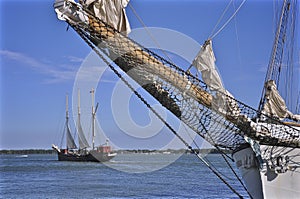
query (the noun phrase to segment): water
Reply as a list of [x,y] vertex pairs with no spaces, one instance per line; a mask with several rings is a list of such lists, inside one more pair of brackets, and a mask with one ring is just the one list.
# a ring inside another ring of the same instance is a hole
[[[238,198],[235,194],[224,185],[220,180],[192,155],[183,155],[173,163],[156,171],[146,172],[142,172],[152,167],[149,161],[143,165],[141,158],[147,159],[151,156],[143,154],[119,154],[114,160],[107,165],[96,163],[62,162],[56,160],[56,155],[30,155],[26,158],[18,157],[15,155],[1,155],[0,170],[0,197],[5,198],[146,198],[233,198]],[[233,179],[233,176],[222,159],[219,155],[207,155],[208,159],[223,173]],[[170,154],[154,154],[150,159],[165,160],[172,159],[176,155]],[[226,178],[236,189],[240,193],[245,197],[246,194],[236,180]],[[160,161],[153,161],[153,168],[158,165]],[[141,173],[130,173],[119,170],[136,171]],[[110,167],[110,166],[119,169],[117,170]]]

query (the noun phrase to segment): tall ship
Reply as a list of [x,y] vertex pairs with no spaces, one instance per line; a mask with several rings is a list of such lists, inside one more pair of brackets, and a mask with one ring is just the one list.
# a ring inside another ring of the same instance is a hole
[[[285,57],[293,54],[293,50],[287,52],[286,49],[291,48],[295,40],[296,17],[299,7],[296,0],[283,0],[278,16],[277,28],[269,64],[258,109],[253,108],[238,100],[225,88],[221,80],[221,76],[216,69],[215,62],[215,57],[212,47],[213,36],[205,41],[189,68],[182,68],[165,58],[139,44],[128,36],[130,28],[125,9],[130,0],[111,1],[95,0],[77,2],[70,0],[56,0],[54,6],[58,19],[66,22],[76,31],[86,44],[92,48],[95,52],[124,83],[166,126],[201,162],[205,161],[188,142],[176,132],[175,128],[165,120],[131,84],[123,75],[127,75],[137,83],[163,106],[188,127],[218,150],[232,171],[232,175],[247,194],[246,196],[239,193],[217,169],[205,162],[206,166],[239,198],[299,198],[300,170],[300,117],[299,113],[288,110],[285,100],[278,86],[285,85],[285,91],[299,93],[299,82],[290,80],[291,76],[297,74],[293,70],[292,57]],[[241,174],[237,175],[231,166],[230,161],[235,163]],[[232,157],[222,151],[231,151]],[[282,77],[283,73],[290,74],[286,78]],[[236,13],[245,1],[242,1],[241,5],[237,8]],[[120,69],[125,73],[119,73]]]
[[78,109],[77,128],[76,126],[77,132],[78,144],[76,144],[75,139],[75,134],[72,134],[69,123],[68,96],[66,94],[66,118],[64,131],[62,141],[65,140],[66,142],[65,148],[61,148],[54,144],[52,144],[52,148],[57,152],[59,162],[60,161],[66,161],[89,162],[105,162],[110,160],[116,156],[116,153],[113,153],[112,149],[109,143],[108,138],[105,143],[99,146],[95,146],[95,140],[96,136],[95,127],[96,114],[98,107],[98,102],[95,108],[94,105],[94,88],[90,92],[92,96],[92,113],[91,111],[92,119],[92,138],[91,144],[87,141],[86,136],[81,125],[81,121],[80,116],[81,118],[80,101],[80,91],[78,91]]

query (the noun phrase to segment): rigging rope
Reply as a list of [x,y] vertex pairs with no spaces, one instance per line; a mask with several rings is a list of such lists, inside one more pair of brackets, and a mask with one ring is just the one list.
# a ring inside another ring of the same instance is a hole
[[[281,10],[280,18],[278,22],[275,38],[273,45],[272,53],[270,58],[266,76],[264,82],[266,82],[269,80],[274,80],[278,88],[279,84],[279,81],[282,65],[283,52],[285,43],[285,41],[287,26],[289,11],[290,4],[285,0],[283,3]],[[266,90],[264,86],[263,88],[259,105],[258,110],[262,110],[266,100],[266,95],[265,97]]]
[[213,35],[213,34],[215,31],[220,22],[224,16],[228,9],[233,0],[231,0],[228,4],[224,10],[222,14],[218,20],[211,33],[210,36]]
[[153,35],[149,30],[145,23],[143,21],[134,8],[131,4],[130,2],[129,4],[128,4],[130,8],[138,20],[142,25],[151,39],[162,53],[164,54],[167,59],[168,57],[168,60],[172,63],[173,63],[172,59],[170,57],[164,49],[162,49],[160,45]]
[[72,26],[74,29],[82,38],[96,53],[105,63],[124,83],[147,107],[148,108],[154,113],[159,120],[164,123],[167,127],[188,149],[192,154],[196,155],[196,157],[212,171],[228,188],[240,198],[243,198],[223,177],[206,161],[180,136],[172,127],[167,121],[163,119],[161,115],[156,111],[154,109],[134,88],[114,67],[94,45],[93,43],[89,41],[89,40],[76,26]]
[[[241,51],[239,38],[237,24],[237,20],[238,19],[234,18],[235,33],[236,33],[237,44],[238,58],[240,66],[244,65],[242,64]],[[233,7],[235,11],[235,8],[236,10],[235,5],[233,1]]]
[[[246,141],[242,135],[245,135],[259,141],[260,144],[288,146],[299,147],[297,138],[300,134],[294,129],[285,125],[275,125],[279,122],[271,119],[268,124],[261,124],[249,120],[258,116],[259,112],[243,103],[221,92],[214,92],[203,82],[191,74],[186,72],[177,66],[127,37],[116,30],[104,22],[100,19],[95,17],[91,14],[86,14],[89,20],[88,24],[75,23],[85,36],[90,39],[96,45],[101,44],[102,48],[108,49],[104,53],[112,60],[126,73],[136,81],[165,107],[173,113],[178,118],[186,124],[198,134],[209,142],[214,143],[219,147],[233,150]],[[225,108],[223,113],[215,104],[214,97],[217,95],[227,100]],[[213,138],[208,137],[207,129]]]
[[[217,146],[215,144],[214,148],[215,147],[221,155],[225,161],[226,165],[227,164],[231,171],[239,182],[244,189],[248,194],[251,199],[253,198],[245,185],[242,181],[240,177],[237,174],[227,159],[228,157],[231,161],[235,161],[231,158],[225,153]],[[207,158],[202,158],[209,164],[218,172],[223,176],[227,178],[228,179],[232,179],[230,178],[218,170]],[[199,151],[200,151],[200,148],[196,142],[191,136],[188,132],[187,128],[186,127],[183,123],[185,130],[192,141]]]
[[[218,143],[217,147],[229,148],[232,149],[241,143],[240,138],[244,135],[249,135],[262,142],[272,145],[284,145],[299,147],[298,142],[292,143],[299,138],[299,133],[288,126],[281,125],[281,123],[267,123],[274,134],[270,132],[266,132],[267,127],[261,124],[256,125],[252,128],[254,124],[253,120],[257,115],[257,111],[234,99],[228,98],[238,104],[237,110],[240,111],[237,118],[231,117],[235,115],[225,115],[219,112],[212,107],[209,100],[214,93],[210,91],[208,87],[193,76],[186,73],[178,67],[170,63],[164,59],[121,34],[108,25],[104,23],[92,16],[88,16],[88,24],[80,24],[75,22],[71,25],[84,40],[97,52],[95,46],[103,41],[102,46],[98,48],[99,55],[104,61],[106,60],[111,68],[126,85],[126,81],[122,76],[106,59],[100,52],[112,59],[115,54],[119,56],[116,64],[126,73],[133,68],[139,68],[135,71],[137,77],[146,79],[150,82],[147,91],[159,101],[164,106],[177,116],[180,119],[187,123],[189,127],[194,127],[194,129],[201,137],[205,138],[214,143]],[[199,156],[193,148],[180,137],[177,133],[160,115],[156,115],[184,144],[186,143],[187,148],[194,154],[224,183],[236,194],[241,198],[241,195],[232,188],[213,167]],[[155,114],[153,109],[131,85],[127,82],[129,87],[138,98]],[[197,110],[191,111],[192,105],[190,107],[189,102],[195,102]],[[177,103],[185,101],[185,106],[179,107]],[[214,134],[213,138],[205,132],[208,127],[209,132]],[[256,127],[261,127],[264,131],[260,132]],[[162,86],[155,90],[152,86]],[[229,97],[220,92],[224,97]],[[170,78],[170,74],[176,76]],[[112,56],[106,53],[111,52]],[[204,93],[208,96],[204,98]],[[188,108],[184,110],[179,108]],[[197,96],[199,93],[201,97]]]
[[218,35],[227,25],[235,16],[242,6],[246,1],[247,0],[243,0],[243,1],[237,9],[233,14],[224,24],[217,32],[210,37],[210,39],[212,39]]

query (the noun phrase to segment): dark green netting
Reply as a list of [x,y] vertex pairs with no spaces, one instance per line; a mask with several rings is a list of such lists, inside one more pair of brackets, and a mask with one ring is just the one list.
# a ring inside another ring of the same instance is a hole
[[[139,84],[155,98],[166,108],[198,134],[213,145],[221,148],[233,150],[246,142],[244,136],[249,137],[261,144],[273,146],[277,146],[300,147],[299,140],[300,131],[296,129],[264,115],[264,122],[258,122],[261,117],[261,113],[250,107],[223,93],[211,90],[206,84],[188,72],[187,72],[151,51],[143,47],[94,16],[86,9],[84,13],[89,20],[87,23],[67,21],[83,39],[92,43],[93,47],[101,51],[107,56],[127,74]],[[220,98],[222,103],[220,104]]]

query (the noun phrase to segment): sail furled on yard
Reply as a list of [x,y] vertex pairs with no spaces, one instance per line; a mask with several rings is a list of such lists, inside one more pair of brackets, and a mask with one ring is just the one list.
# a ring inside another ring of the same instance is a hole
[[195,66],[201,74],[202,76],[203,81],[208,85],[209,85],[212,90],[216,90],[223,91],[225,90],[220,76],[216,68],[215,62],[216,60],[212,47],[212,42],[211,40],[207,40],[201,48],[199,52],[193,61],[193,66]]
[[299,3],[295,0],[284,0],[278,18],[272,52],[269,62],[265,79],[265,85],[263,89],[259,106],[259,109],[271,116],[277,117],[283,120],[299,120],[298,116],[293,114],[297,114],[297,107],[299,103],[298,99],[300,86],[299,82],[300,82],[299,68],[299,62],[297,56],[299,59],[299,53],[296,49],[299,40],[296,29],[297,25],[297,16],[299,12]]
[[281,119],[287,118],[300,121],[300,115],[293,114],[293,113],[289,111],[284,100],[279,93],[279,90],[278,92],[275,82],[272,80],[270,80],[265,83],[265,99],[265,103],[263,107],[263,111],[268,115],[272,117],[275,117]]
[[120,32],[124,32],[129,35],[130,29],[131,31],[128,19],[126,14],[126,10],[125,9],[128,4],[130,0],[86,0],[82,2],[82,4],[88,7],[93,12],[95,16],[106,22],[109,25]]
[[[159,102],[190,128],[213,145],[219,147],[233,150],[246,142],[244,138],[245,135],[257,141],[262,144],[285,146],[300,147],[300,134],[299,130],[293,128],[282,124],[277,121],[270,123],[261,124],[254,121],[261,113],[243,103],[238,101],[229,95],[213,88],[189,73],[151,51],[145,48],[140,45],[90,13],[90,11],[81,10],[80,6],[72,4],[67,6],[56,3],[55,8],[58,16],[63,17],[85,41],[89,45],[98,53],[102,52],[124,71],[129,76],[139,84]],[[83,21],[79,18],[64,13],[70,13],[65,10],[73,8],[72,12],[81,13],[87,20]],[[221,110],[213,105],[221,98],[225,100],[226,104]]]
[[213,97],[212,103],[212,107],[218,109],[219,112],[227,112],[227,113],[231,112],[230,115],[235,115],[239,114],[239,111],[237,103],[233,100],[232,101],[233,97],[230,92],[226,90],[221,79],[221,77],[218,71],[217,72],[216,63],[215,65],[216,60],[212,46],[212,42],[211,40],[207,40],[201,48],[197,55],[194,59],[192,64],[200,73],[202,77],[202,79],[212,92],[217,91]]

